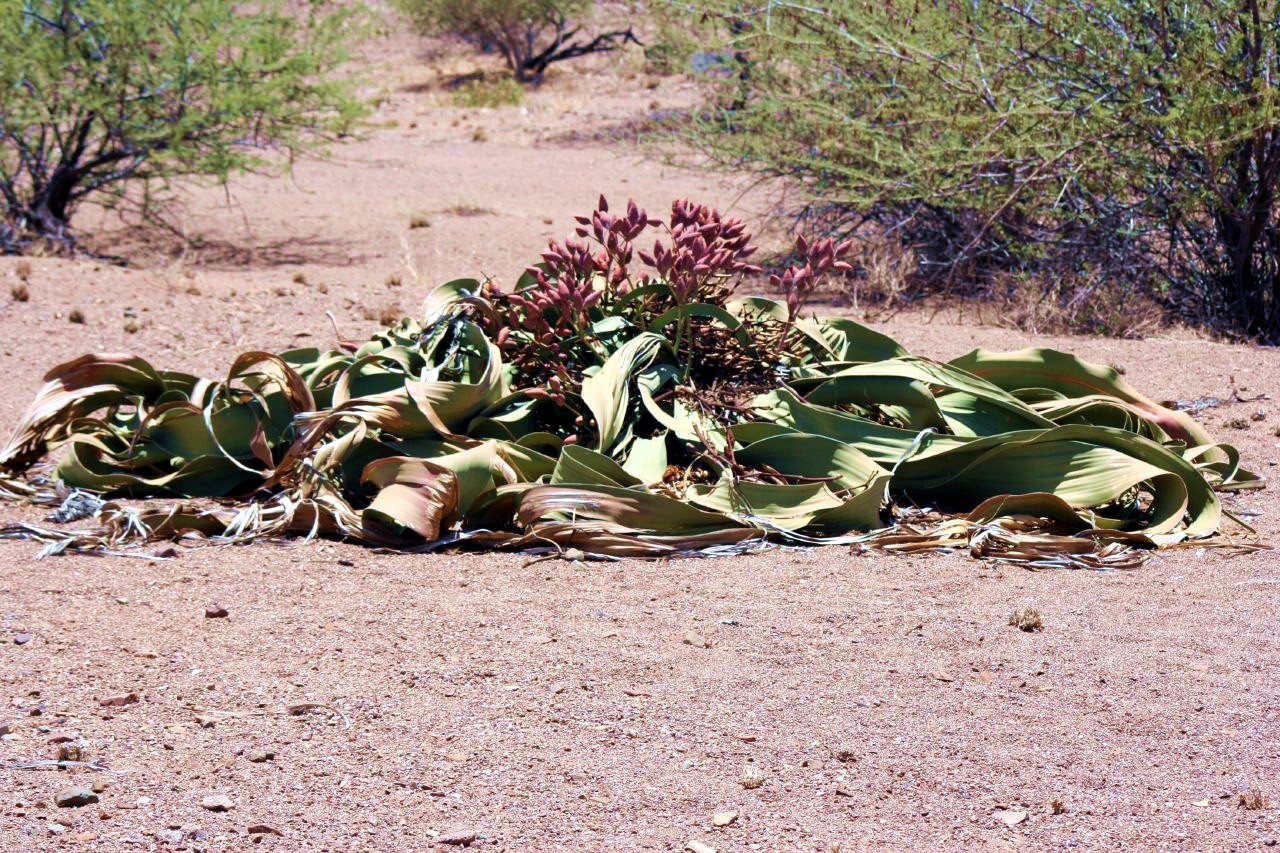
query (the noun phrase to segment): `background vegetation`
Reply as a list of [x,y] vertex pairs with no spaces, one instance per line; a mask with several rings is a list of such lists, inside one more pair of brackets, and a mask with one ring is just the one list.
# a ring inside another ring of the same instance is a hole
[[927,284],[997,293],[1038,281],[1052,283],[1054,300],[1080,304],[1093,300],[1098,283],[1116,298],[1149,293],[1193,320],[1262,340],[1280,341],[1280,239],[1275,226],[1275,192],[1280,179],[1280,118],[1275,107],[1280,35],[1277,4],[1266,0],[1214,0],[1190,5],[1163,0],[1035,0],[1022,4],[952,2],[944,0],[879,5],[843,0],[812,4],[708,0],[688,15],[718,47],[722,72],[713,103],[690,137],[723,164],[802,182],[811,200],[800,214],[834,232],[887,236],[912,249]]
[[313,2],[299,10],[276,0],[264,0],[250,12],[231,0],[7,0],[0,4],[0,252],[17,252],[37,246],[72,247],[76,241],[70,224],[77,207],[89,197],[107,205],[127,200],[149,207],[170,178],[186,175],[226,179],[232,172],[280,167],[299,154],[317,149],[349,129],[362,110],[348,83],[333,74],[346,59],[355,19],[352,12]]
[[595,53],[610,52],[629,42],[639,43],[631,28],[600,31],[593,36],[585,33],[583,20],[588,17],[593,5],[589,0],[394,0],[395,4],[418,30],[426,34],[459,38],[484,51],[497,51],[517,80],[523,83],[540,83],[551,64]]

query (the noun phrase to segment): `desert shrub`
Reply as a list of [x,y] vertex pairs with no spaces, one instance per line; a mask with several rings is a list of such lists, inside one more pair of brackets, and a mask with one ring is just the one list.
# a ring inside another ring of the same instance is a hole
[[551,64],[591,54],[612,51],[629,42],[639,44],[631,28],[604,31],[590,37],[583,33],[583,25],[577,22],[592,9],[589,0],[394,0],[395,5],[407,16],[414,27],[425,34],[457,37],[483,51],[497,51],[518,81],[538,84]]
[[467,108],[494,108],[519,105],[523,97],[523,87],[511,76],[480,76],[467,79],[461,82],[453,91],[451,98],[454,105]]
[[1275,193],[1280,184],[1280,117],[1275,108],[1280,77],[1280,6],[1272,0],[1208,0],[1194,5],[1162,0],[1036,0],[1025,4],[958,4],[944,0],[878,5],[839,0],[818,4],[746,4],[708,0],[722,54],[736,58],[742,72],[722,80],[714,103],[696,124],[694,139],[725,163],[803,182],[814,200],[807,213],[851,234],[870,221],[916,247],[922,271],[953,285],[1010,273],[1099,275],[1132,292],[1148,290],[1187,315],[1220,328],[1271,341],[1280,340],[1280,232],[1276,230]]
[[0,5],[0,251],[20,251],[38,243],[74,246],[71,221],[77,207],[88,198],[107,205],[130,197],[149,205],[168,179],[189,174],[223,180],[236,171],[268,169],[317,148],[346,130],[361,111],[348,83],[331,75],[347,56],[342,46],[354,18],[349,11],[328,11],[318,2],[300,14],[276,0],[264,0],[249,11],[231,0],[29,0]]

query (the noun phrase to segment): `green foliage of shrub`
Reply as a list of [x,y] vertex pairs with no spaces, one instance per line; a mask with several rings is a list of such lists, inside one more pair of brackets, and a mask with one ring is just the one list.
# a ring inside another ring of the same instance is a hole
[[806,214],[853,228],[873,221],[916,248],[924,269],[951,281],[980,279],[991,272],[1081,273],[1089,270],[1154,292],[1201,321],[1266,340],[1280,340],[1280,231],[1276,228],[1275,197],[1280,181],[1280,5],[1273,0],[1215,0],[1189,5],[1166,0],[1034,0],[1021,4],[963,4],[943,0],[882,4],[837,0],[816,4],[741,4],[728,0],[708,0],[693,20],[709,20],[732,73],[721,78],[715,103],[698,124],[696,138],[724,163],[803,182],[815,201]]
[[651,35],[644,49],[645,62],[650,71],[660,74],[680,74],[689,71],[690,58],[705,47],[697,28],[690,28],[682,15],[664,4],[654,4],[650,11]]
[[629,42],[639,43],[631,29],[606,31],[589,38],[582,34],[580,20],[590,12],[593,4],[586,0],[393,0],[394,4],[420,32],[430,35],[457,37],[483,51],[496,50],[519,82],[540,83],[550,64],[594,53],[609,52]]
[[109,205],[139,187],[133,198],[149,203],[169,178],[186,175],[225,180],[234,172],[273,169],[338,137],[362,114],[349,82],[332,74],[348,56],[344,47],[356,22],[352,13],[312,2],[302,13],[277,0],[264,0],[250,8],[227,0],[10,0],[0,5],[0,251],[19,251],[36,242],[73,246],[71,219],[79,204],[90,197]]

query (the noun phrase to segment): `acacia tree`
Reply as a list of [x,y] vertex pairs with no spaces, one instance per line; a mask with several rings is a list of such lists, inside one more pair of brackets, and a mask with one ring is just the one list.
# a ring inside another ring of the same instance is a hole
[[19,252],[39,243],[70,250],[76,243],[70,222],[79,204],[91,198],[108,205],[130,197],[148,199],[171,178],[186,175],[225,180],[232,172],[280,168],[300,154],[316,150],[346,131],[363,110],[347,83],[331,74],[347,58],[343,45],[354,19],[350,13],[313,3],[300,11],[277,0],[263,0],[250,9],[232,0],[23,0],[0,5],[0,252]]
[[1218,328],[1280,342],[1280,240],[1275,203],[1280,168],[1280,1],[1268,0],[1024,0],[1019,3],[930,0],[884,3],[844,0],[809,3],[704,0],[694,20],[713,21],[725,55],[736,55],[749,73],[734,74],[694,127],[693,139],[726,164],[803,182],[814,202],[809,209],[850,230],[871,219],[915,246],[926,267],[949,281],[999,270],[1105,277],[1152,289],[1177,309]]
[[590,0],[394,0],[418,30],[428,34],[455,36],[483,50],[497,50],[517,80],[527,83],[540,83],[550,64],[591,54],[613,51],[628,43],[640,44],[631,28],[605,31],[592,36],[584,34],[582,25],[574,23],[590,10]]

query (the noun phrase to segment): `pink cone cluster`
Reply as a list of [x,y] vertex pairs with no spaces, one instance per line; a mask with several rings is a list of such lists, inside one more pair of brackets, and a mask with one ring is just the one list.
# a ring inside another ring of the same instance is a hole
[[[749,259],[758,250],[742,221],[725,217],[711,207],[684,199],[674,201],[667,223],[651,217],[631,199],[622,213],[612,213],[603,195],[589,216],[576,217],[575,234],[562,244],[553,240],[541,255],[542,263],[527,270],[532,284],[510,294],[489,283],[483,290],[499,319],[495,340],[507,360],[527,375],[553,379],[540,395],[562,402],[566,382],[583,366],[598,360],[601,350],[593,324],[619,305],[641,329],[649,319],[677,304],[708,303],[724,307],[742,275],[761,271]],[[852,244],[825,239],[812,242],[801,236],[796,243],[796,263],[770,281],[784,294],[790,321],[796,318],[806,299],[829,273],[851,269],[844,259]],[[627,309],[620,302],[632,289],[657,282],[668,284],[671,292],[629,300]],[[654,241],[651,254],[635,248],[637,241],[648,228],[664,228],[669,234]],[[688,335],[692,346],[692,328],[682,326],[681,339]],[[777,339],[781,347],[788,340],[785,328]],[[635,270],[637,258],[643,267]]]
[[827,275],[836,271],[846,271],[852,269],[851,265],[842,259],[852,247],[852,240],[846,240],[838,244],[831,238],[810,242],[802,234],[796,241],[795,254],[798,260],[781,275],[770,275],[770,284],[783,292],[788,311],[789,319],[794,320],[808,297]]
[[719,212],[709,207],[682,199],[673,203],[669,226],[672,242],[669,247],[656,240],[652,254],[640,253],[640,258],[657,272],[657,277],[671,285],[678,303],[688,303],[708,285],[736,275],[761,271],[745,260],[757,251],[743,223],[735,218],[724,219]]

